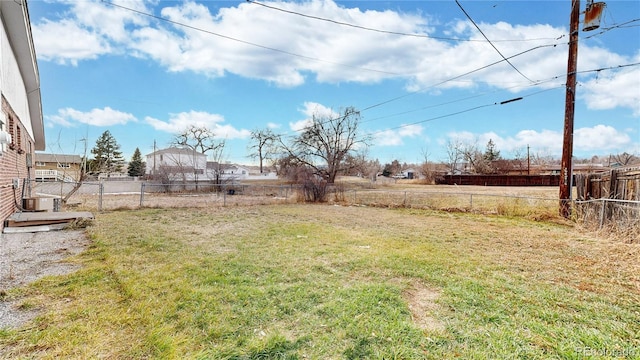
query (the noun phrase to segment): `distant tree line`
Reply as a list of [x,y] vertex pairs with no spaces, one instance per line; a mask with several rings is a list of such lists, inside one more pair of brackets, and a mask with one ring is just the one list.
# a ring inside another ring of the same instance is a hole
[[[273,170],[281,177],[302,185],[309,191],[307,200],[322,201],[326,198],[326,189],[334,184],[339,175],[350,175],[364,177],[375,181],[378,176],[389,177],[399,177],[405,171],[411,169],[427,183],[433,183],[437,175],[461,173],[474,174],[526,174],[532,166],[541,167],[558,163],[552,156],[537,153],[531,154],[528,149],[517,149],[511,158],[505,158],[491,138],[481,150],[477,141],[466,141],[451,138],[445,145],[446,158],[438,162],[432,160],[427,150],[422,150],[423,162],[418,164],[406,164],[397,159],[385,164],[367,157],[368,148],[372,140],[370,136],[360,133],[361,113],[353,107],[347,107],[336,113],[328,114],[315,113],[304,128],[292,136],[285,137],[268,128],[252,130],[248,156],[258,161],[261,173],[266,172],[266,168]],[[99,137],[91,151],[93,158],[86,160],[87,174],[107,176],[123,172],[124,160],[119,145],[108,129]],[[214,132],[205,127],[192,125],[175,135],[171,145],[192,150],[204,154],[213,159],[212,163],[221,166],[225,147],[225,140],[216,140]],[[602,162],[624,166],[640,163],[637,155],[624,152],[604,159],[595,156],[590,159],[578,159],[575,163]],[[137,147],[126,169],[129,176],[145,176],[146,165]],[[209,169],[215,173],[213,181],[220,184],[222,169]]]

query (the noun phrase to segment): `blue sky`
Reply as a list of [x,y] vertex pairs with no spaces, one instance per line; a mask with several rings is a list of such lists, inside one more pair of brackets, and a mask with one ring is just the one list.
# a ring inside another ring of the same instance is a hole
[[[268,128],[285,136],[292,136],[315,114],[328,116],[350,105],[362,111],[361,131],[374,137],[367,155],[384,163],[395,159],[410,163],[423,161],[425,152],[433,162],[446,160],[446,144],[452,140],[478,144],[482,150],[491,138],[505,158],[529,148],[534,155],[561,157],[570,1],[460,1],[460,5],[483,32],[479,31],[454,1],[260,1],[167,1],[163,0],[57,1],[32,0],[28,2],[39,67],[47,147],[46,152],[84,155],[106,129],[115,136],[127,161],[137,146],[144,155],[169,145],[174,135],[190,124],[205,126],[226,142],[225,160],[247,164],[255,162],[247,157],[251,130]],[[579,158],[628,152],[640,155],[640,1],[608,0],[599,30],[580,32],[573,154]],[[504,101],[519,97],[523,100],[500,105]],[[510,66],[499,54],[509,58]]]

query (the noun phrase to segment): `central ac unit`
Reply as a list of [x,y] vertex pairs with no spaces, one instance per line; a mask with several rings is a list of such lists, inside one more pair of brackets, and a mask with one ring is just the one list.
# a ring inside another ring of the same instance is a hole
[[54,211],[54,198],[48,197],[33,197],[31,198],[23,198],[23,208],[28,211]]

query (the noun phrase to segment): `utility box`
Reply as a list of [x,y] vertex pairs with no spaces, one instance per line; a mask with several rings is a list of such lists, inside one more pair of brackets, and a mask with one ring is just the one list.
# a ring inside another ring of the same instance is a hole
[[33,197],[31,198],[23,198],[23,206],[24,210],[31,211],[54,211],[54,198],[50,197]]

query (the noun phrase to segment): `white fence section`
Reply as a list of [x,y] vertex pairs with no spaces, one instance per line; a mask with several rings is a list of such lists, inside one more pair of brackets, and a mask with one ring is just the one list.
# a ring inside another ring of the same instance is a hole
[[70,176],[66,175],[64,171],[50,170],[35,170],[35,181],[54,181],[71,182],[75,182],[75,179]]

